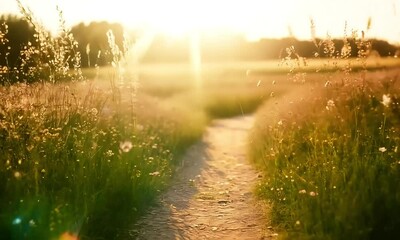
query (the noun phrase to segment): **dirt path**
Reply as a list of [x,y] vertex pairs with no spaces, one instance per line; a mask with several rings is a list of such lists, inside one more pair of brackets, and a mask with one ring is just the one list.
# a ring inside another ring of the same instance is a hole
[[202,141],[191,147],[184,158],[184,166],[168,191],[161,196],[159,205],[150,209],[149,213],[138,222],[130,233],[131,239],[160,239],[164,240],[175,239],[268,239],[272,239],[275,235],[268,229],[264,229],[262,209],[252,196],[252,188],[257,180],[257,174],[248,163],[245,156],[248,131],[253,124],[253,118],[247,116],[223,120],[215,120],[208,129]]

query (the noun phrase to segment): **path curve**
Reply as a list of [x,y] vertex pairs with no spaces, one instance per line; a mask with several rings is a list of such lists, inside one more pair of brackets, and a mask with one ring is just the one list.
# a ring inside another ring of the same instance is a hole
[[252,189],[259,176],[246,159],[246,147],[248,130],[253,126],[254,118],[250,116],[244,116],[230,119],[216,120],[208,127],[202,140],[190,148],[184,158],[184,166],[179,172],[170,188],[160,198],[160,203],[156,206],[150,208],[148,214],[138,221],[130,232],[130,239],[160,239],[164,240],[177,239],[230,239],[247,239],[252,240],[273,238],[274,234],[268,229],[263,229],[265,224],[263,208],[254,198],[252,193]]

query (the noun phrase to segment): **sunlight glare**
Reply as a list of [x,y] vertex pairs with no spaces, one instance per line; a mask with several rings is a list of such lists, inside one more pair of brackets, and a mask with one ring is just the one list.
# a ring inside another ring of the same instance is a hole
[[201,72],[201,55],[200,40],[200,36],[198,32],[195,32],[190,35],[190,52],[191,64],[194,78],[195,84],[196,89],[200,91],[202,83]]
[[[117,13],[125,25],[130,25],[134,18],[141,19],[142,24],[164,34],[177,37],[189,34],[193,31],[197,31],[206,32],[211,30],[220,29],[227,31],[242,31],[254,33],[259,32],[261,26],[265,26],[266,31],[276,30],[273,23],[277,21],[284,21],[285,16],[291,13],[291,9],[284,11],[276,11],[277,8],[282,8],[287,1],[283,0],[282,2],[274,1],[273,6],[267,2],[258,0],[238,1],[218,0],[220,1],[206,0],[179,0],[161,1],[152,0],[136,2],[136,7],[141,9],[140,12],[129,13],[125,14],[117,11]],[[133,9],[135,8],[135,3],[132,3]],[[262,19],[258,16],[264,16]]]
[[[365,28],[367,19],[372,18],[372,29],[368,32],[369,37],[383,38],[397,43],[400,36],[400,32],[397,27],[400,17],[400,7],[399,0],[354,0],[350,1],[344,0],[331,1],[327,0],[224,0],[133,0],[129,1],[121,0],[105,1],[83,0],[71,0],[67,1],[57,0],[52,1],[46,0],[22,0],[44,24],[50,30],[55,33],[58,29],[58,16],[55,10],[57,4],[63,11],[67,25],[73,25],[83,22],[100,21],[119,22],[131,29],[143,29],[175,37],[188,36],[191,31],[199,31],[203,33],[224,31],[244,34],[249,40],[257,40],[261,38],[278,38],[290,36],[290,31],[297,39],[310,39],[310,17],[315,20],[317,37],[325,37],[327,33],[336,37],[342,37],[345,22],[347,22],[349,30],[361,30]],[[19,13],[15,0],[1,0],[0,5],[0,12]]]

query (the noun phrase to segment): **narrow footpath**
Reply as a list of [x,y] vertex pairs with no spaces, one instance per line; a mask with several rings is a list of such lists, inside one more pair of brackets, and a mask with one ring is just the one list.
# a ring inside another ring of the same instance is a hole
[[265,239],[274,239],[276,235],[269,229],[265,227],[263,207],[255,199],[252,192],[259,176],[246,159],[246,148],[248,132],[252,126],[254,119],[250,116],[227,119],[214,121],[208,128],[202,140],[190,148],[184,157],[183,166],[170,188],[160,197],[158,205],[150,208],[148,214],[135,224],[129,234],[131,239],[165,240],[184,239],[203,240],[220,239],[246,239],[250,240]]

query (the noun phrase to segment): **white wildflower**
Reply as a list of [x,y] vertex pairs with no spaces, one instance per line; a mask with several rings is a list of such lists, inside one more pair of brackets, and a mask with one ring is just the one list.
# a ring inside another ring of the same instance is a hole
[[380,147],[379,150],[379,151],[383,153],[387,151],[388,150],[384,147]]
[[111,150],[107,150],[105,154],[106,154],[106,156],[110,157],[114,155],[114,152]]
[[120,149],[121,151],[127,153],[125,152],[129,152],[132,148],[133,147],[132,142],[128,141],[123,141],[125,142],[120,142]]
[[29,222],[29,226],[32,227],[36,227],[36,223],[32,218]]
[[382,97],[382,103],[385,107],[389,107],[391,102],[391,99],[389,94],[384,94]]
[[329,81],[327,81],[324,86],[324,87],[328,87],[331,86],[331,82]]
[[148,174],[151,176],[159,176],[160,174],[160,172],[156,171]]
[[99,111],[95,108],[92,108],[90,111],[90,112],[93,116],[97,116],[98,112]]
[[18,179],[21,177],[21,173],[17,171],[15,172],[14,173],[14,177]]
[[328,111],[332,110],[335,106],[335,104],[333,100],[328,100],[326,107],[326,108]]

